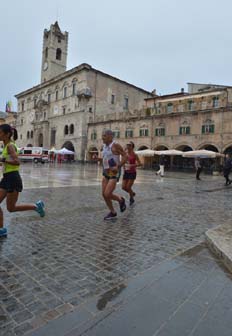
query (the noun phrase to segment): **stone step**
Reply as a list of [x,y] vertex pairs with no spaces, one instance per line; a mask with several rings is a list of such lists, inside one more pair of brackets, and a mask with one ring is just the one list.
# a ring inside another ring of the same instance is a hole
[[226,223],[228,224],[221,225],[216,228],[208,230],[206,233],[206,242],[211,251],[218,256],[230,272],[232,272],[232,224],[230,223]]

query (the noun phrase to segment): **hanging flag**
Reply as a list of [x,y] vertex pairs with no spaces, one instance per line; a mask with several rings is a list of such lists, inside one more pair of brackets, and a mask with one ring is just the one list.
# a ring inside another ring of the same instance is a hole
[[11,112],[12,110],[12,102],[11,101],[7,101],[6,104],[5,112]]

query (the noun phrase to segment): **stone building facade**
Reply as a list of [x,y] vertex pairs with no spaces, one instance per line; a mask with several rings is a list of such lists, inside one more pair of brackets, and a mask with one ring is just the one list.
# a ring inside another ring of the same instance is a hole
[[145,103],[145,99],[153,96],[151,93],[110,75],[98,70],[87,64],[82,64],[66,72],[68,37],[68,33],[61,31],[57,22],[49,28],[50,30],[44,30],[41,76],[41,83],[16,95],[18,102],[18,113],[17,126],[19,134],[19,138],[18,145],[21,147],[29,145],[36,146],[42,146],[48,148],[54,147],[59,149],[64,146],[76,152],[77,159],[84,160],[87,146],[87,130],[88,122],[92,122],[98,119],[100,115],[106,118],[113,113],[118,116],[122,113],[131,114],[137,109],[142,109]]
[[146,148],[159,150],[166,149],[177,149],[185,151],[199,149],[207,149],[221,152],[232,151],[232,87],[216,85],[212,85],[188,83],[188,92],[182,91],[171,95],[157,96],[145,99],[145,107],[136,111],[132,114],[123,113],[118,116],[113,113],[107,117],[100,117],[94,122],[89,121],[88,134],[88,157],[90,160],[94,152],[100,152],[102,144],[101,137],[103,129],[111,128],[115,133],[116,139],[124,146],[128,140],[133,140],[136,149],[146,149]]
[[17,113],[18,112],[12,112],[14,111],[8,112],[6,112],[0,111],[0,124],[4,124],[5,123],[11,125],[12,127],[16,127]]

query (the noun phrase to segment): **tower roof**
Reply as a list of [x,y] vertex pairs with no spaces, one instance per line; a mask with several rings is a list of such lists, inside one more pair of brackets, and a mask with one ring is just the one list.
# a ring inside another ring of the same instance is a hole
[[58,21],[56,21],[53,26],[55,30],[55,32],[59,33],[63,33],[62,32],[59,26]]

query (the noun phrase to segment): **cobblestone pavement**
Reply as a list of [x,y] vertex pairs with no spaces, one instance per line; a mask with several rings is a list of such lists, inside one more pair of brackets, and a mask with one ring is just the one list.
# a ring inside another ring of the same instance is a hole
[[206,229],[230,221],[231,213],[232,187],[225,188],[221,177],[202,176],[204,180],[196,182],[193,175],[169,173],[164,179],[155,177],[153,172],[140,171],[138,180],[135,187],[137,193],[135,205],[119,216],[115,222],[104,222],[103,217],[107,211],[101,197],[100,172],[95,166],[38,167],[25,166],[21,169],[26,189],[20,197],[20,201],[31,202],[41,198],[46,202],[47,216],[42,220],[34,213],[7,214],[6,219],[9,234],[7,239],[1,239],[0,244],[0,335],[21,335],[80,306],[95,296],[109,291],[120,283],[153,267],[202,241]]

